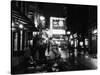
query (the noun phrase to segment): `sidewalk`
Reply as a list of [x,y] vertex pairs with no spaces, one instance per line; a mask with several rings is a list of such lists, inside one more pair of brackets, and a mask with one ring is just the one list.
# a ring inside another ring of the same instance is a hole
[[93,58],[89,56],[85,55],[86,56],[77,57],[77,61],[83,65],[91,69],[97,69],[97,59],[95,58]]

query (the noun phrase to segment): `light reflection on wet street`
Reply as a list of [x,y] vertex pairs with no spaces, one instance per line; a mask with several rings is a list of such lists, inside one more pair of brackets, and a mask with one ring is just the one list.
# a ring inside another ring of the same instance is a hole
[[85,56],[81,56],[81,57],[74,58],[70,57],[68,60],[67,58],[65,62],[59,59],[55,60],[42,61],[41,63],[40,61],[34,62],[32,63],[27,65],[26,67],[25,64],[23,70],[20,66],[19,70],[16,71],[18,72],[14,72],[19,74],[20,73],[40,73],[44,72],[42,73],[51,72],[63,72],[61,71],[65,72],[70,71],[85,70],[93,70],[97,69],[97,65],[94,64],[98,62],[95,61],[95,63],[92,61],[97,59],[89,58],[90,57],[86,58]]

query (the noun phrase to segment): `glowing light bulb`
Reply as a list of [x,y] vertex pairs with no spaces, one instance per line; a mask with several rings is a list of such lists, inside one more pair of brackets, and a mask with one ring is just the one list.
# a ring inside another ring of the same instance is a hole
[[67,34],[70,35],[72,33],[69,31],[67,31]]
[[45,20],[45,17],[44,16],[40,16],[40,20]]
[[93,34],[97,33],[97,32],[96,28],[93,32]]
[[23,25],[21,24],[20,23],[19,28],[23,29]]

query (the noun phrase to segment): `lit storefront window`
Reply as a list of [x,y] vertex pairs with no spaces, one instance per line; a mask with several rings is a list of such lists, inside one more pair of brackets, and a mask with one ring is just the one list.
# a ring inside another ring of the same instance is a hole
[[85,44],[87,47],[88,43],[88,39],[85,39]]
[[54,34],[58,34],[61,35],[61,34],[65,35],[65,30],[59,29],[55,29],[57,30],[52,30],[53,35]]

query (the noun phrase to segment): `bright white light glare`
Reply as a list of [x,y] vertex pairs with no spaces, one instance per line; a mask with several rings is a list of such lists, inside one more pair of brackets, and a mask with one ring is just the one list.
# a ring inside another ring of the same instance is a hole
[[36,17],[34,21],[35,27],[39,26],[38,25]]
[[56,29],[54,30],[53,28],[52,33],[55,34],[65,34],[65,30],[60,29]]
[[71,40],[71,45],[75,44],[73,43],[75,42]]
[[22,30],[23,26],[22,23],[21,25],[20,23],[19,28],[21,28]]
[[97,33],[97,29],[96,28],[93,32],[93,34]]
[[12,22],[12,28],[14,26],[14,22]]
[[69,31],[67,31],[68,36],[71,32]]
[[44,16],[40,16],[40,20],[45,20],[45,17]]
[[83,42],[81,40],[80,45],[81,46],[83,46]]
[[72,37],[74,36],[70,35],[70,39],[74,38]]

